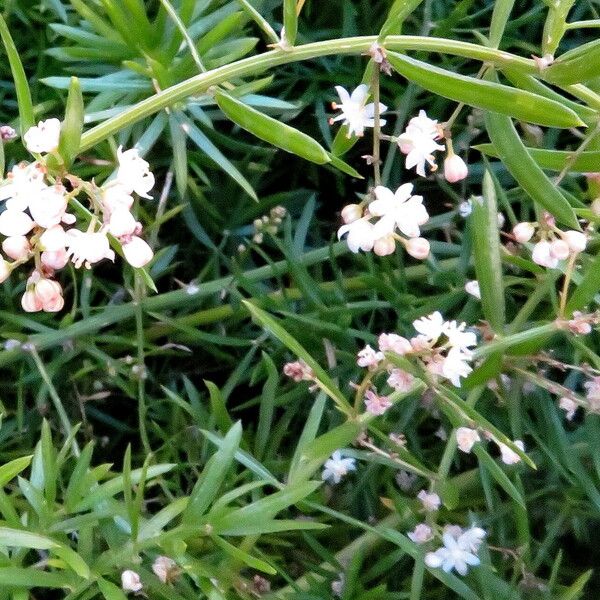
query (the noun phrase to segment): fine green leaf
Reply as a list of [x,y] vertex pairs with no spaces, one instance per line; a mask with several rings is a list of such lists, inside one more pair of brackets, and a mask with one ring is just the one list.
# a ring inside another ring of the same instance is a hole
[[211,540],[235,560],[242,562],[251,568],[272,575],[276,574],[277,571],[267,563],[251,555],[240,548],[233,545],[216,535],[212,535]]
[[488,471],[502,489],[522,507],[525,508],[525,503],[521,494],[510,480],[509,478],[496,461],[493,460],[484,447],[480,444],[476,444],[473,449],[473,451],[478,458],[481,466]]
[[490,45],[495,48],[498,48],[502,39],[503,34],[511,12],[514,6],[515,0],[496,0],[494,3],[494,7],[491,20],[489,36]]
[[400,33],[404,22],[418,7],[423,0],[396,0],[390,9],[386,20],[380,32],[379,39],[384,39],[387,35]]
[[128,598],[121,589],[120,587],[109,581],[100,577],[97,581],[98,586],[102,594],[106,600],[125,600]]
[[32,459],[32,454],[27,456],[21,457],[13,460],[0,466],[0,487],[3,487],[26,468],[28,467]]
[[565,24],[569,12],[576,0],[555,0],[547,3],[548,7],[548,13],[544,25],[542,37],[542,55],[554,55],[566,30]]
[[483,181],[483,197],[471,199],[473,208],[471,215],[473,243],[473,250],[475,269],[480,288],[482,309],[485,317],[493,329],[499,334],[505,325],[505,301],[503,284],[498,221],[498,210],[494,183],[489,172],[485,169]]
[[600,290],[600,253],[593,260],[586,264],[581,281],[573,292],[566,305],[566,311],[567,315],[571,315],[574,311],[582,309],[591,302]]
[[294,45],[296,40],[298,25],[298,17],[296,7],[296,0],[283,0],[283,20],[285,32],[285,39],[290,46]]
[[507,86],[494,81],[482,80],[452,72],[415,59],[392,52],[388,52],[388,60],[396,71],[407,79],[438,95],[476,107],[511,116],[529,122],[547,126],[565,128],[582,126],[586,124],[573,111],[557,102],[530,92]]
[[70,166],[77,155],[83,129],[84,117],[84,109],[83,100],[80,83],[76,77],[71,77],[64,120],[61,126],[60,138],[58,151],[66,167]]

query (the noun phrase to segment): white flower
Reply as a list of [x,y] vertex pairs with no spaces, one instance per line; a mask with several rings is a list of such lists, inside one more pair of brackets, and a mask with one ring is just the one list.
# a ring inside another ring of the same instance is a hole
[[29,210],[34,221],[40,226],[44,228],[49,228],[60,223],[67,207],[67,201],[64,188],[56,186],[46,188],[40,193],[30,200],[29,205]]
[[383,414],[393,405],[387,396],[381,396],[372,390],[367,390],[365,393],[365,405],[367,412],[374,416],[378,416]]
[[449,344],[452,348],[456,348],[465,353],[469,351],[468,349],[477,344],[477,339],[475,333],[471,331],[465,331],[466,324],[464,322],[458,325],[456,321],[444,322],[443,332],[448,338]]
[[371,346],[367,344],[362,350],[358,352],[357,357],[357,365],[361,367],[367,367],[372,370],[377,367],[380,362],[385,359],[384,353],[375,351]]
[[118,147],[117,154],[119,165],[117,172],[116,181],[121,184],[124,188],[130,192],[134,192],[143,197],[147,198],[151,198],[148,193],[154,185],[155,181],[154,175],[149,171],[149,163],[139,156],[139,151],[135,147],[123,152],[121,146]]
[[431,568],[441,568],[448,573],[454,570],[461,575],[466,575],[468,571],[468,566],[476,566],[480,564],[480,559],[460,543],[460,537],[457,541],[450,533],[444,533],[443,538],[444,546],[438,549],[434,552],[427,553],[424,560],[426,565]]
[[466,292],[474,297],[479,300],[481,300],[481,296],[480,285],[477,280],[473,280],[466,282],[464,288]]
[[393,368],[387,380],[388,385],[398,392],[403,393],[407,392],[411,389],[414,382],[414,376],[400,368]]
[[61,225],[54,225],[45,231],[40,237],[41,244],[44,250],[55,251],[64,250],[67,244],[68,239],[66,233]]
[[49,250],[43,251],[41,255],[41,263],[45,266],[52,269],[57,270],[61,269],[65,267],[69,259],[69,257],[65,248],[51,251]]
[[52,118],[47,120],[39,122],[37,126],[32,127],[23,135],[23,140],[28,151],[34,153],[45,153],[54,151],[58,148],[60,135],[60,129],[61,125],[59,119]]
[[471,214],[472,210],[472,204],[471,200],[467,200],[460,203],[458,207],[458,213],[461,217],[465,218],[469,216]]
[[439,510],[441,503],[439,495],[435,493],[429,493],[424,490],[422,490],[418,493],[417,497],[421,502],[424,509],[428,512],[433,512]]
[[21,299],[21,306],[25,312],[38,312],[42,310],[42,305],[40,301],[33,290],[25,291]]
[[559,400],[559,407],[565,411],[565,415],[567,420],[571,421],[573,419],[578,408],[578,404],[570,398],[566,397],[561,397]]
[[19,260],[26,257],[29,253],[31,249],[28,238],[24,236],[12,236],[6,238],[2,243],[2,248],[6,255],[15,260]]
[[122,572],[121,578],[121,582],[122,588],[125,592],[133,592],[137,593],[141,590],[143,586],[140,579],[139,575],[135,572],[131,570],[126,570]]
[[344,207],[341,212],[341,216],[344,223],[347,224],[351,223],[361,218],[363,212],[362,207],[358,204],[349,204]]
[[123,253],[126,260],[129,264],[135,268],[139,268],[143,267],[151,261],[153,257],[153,252],[149,245],[142,239],[136,236],[132,236],[130,240],[122,245]]
[[30,200],[42,191],[47,186],[44,182],[44,174],[38,163],[26,164],[28,163],[19,163],[13,167],[10,173],[8,173],[4,184],[0,189],[0,200],[5,200],[7,209],[23,211],[27,209]]
[[560,260],[564,260],[569,256],[570,252],[570,248],[567,242],[561,239],[556,239],[550,243],[550,252],[552,256]]
[[419,227],[428,221],[429,216],[423,204],[422,196],[412,196],[413,185],[408,183],[402,185],[394,192],[383,186],[377,186],[374,191],[376,199],[369,204],[368,210],[373,216],[380,217],[390,224],[386,226],[393,231],[395,225],[406,237],[415,238],[420,235]]
[[444,177],[448,182],[453,183],[463,180],[468,176],[468,167],[464,160],[459,155],[453,154],[447,157],[444,162]]
[[472,358],[471,353],[467,353],[457,347],[449,350],[446,357],[443,359],[442,368],[442,372],[443,376],[450,380],[455,387],[460,387],[460,377],[467,377],[472,371],[472,369],[468,363]]
[[354,458],[342,458],[340,450],[336,450],[329,459],[325,462],[322,474],[322,479],[325,481],[336,484],[340,482],[342,478],[350,472],[356,469]]
[[108,230],[112,235],[118,238],[120,237],[132,235],[138,227],[138,224],[132,214],[124,207],[119,207],[110,214]]
[[422,544],[427,542],[433,539],[433,532],[430,526],[424,523],[419,523],[421,524],[417,524],[412,532],[407,533],[407,536],[414,542],[418,544]]
[[134,203],[134,199],[130,192],[122,184],[117,181],[110,181],[102,190],[102,202],[104,207],[109,213],[120,208],[130,209]]
[[470,453],[475,443],[481,441],[479,434],[476,430],[470,428],[464,427],[459,427],[456,431],[456,440],[458,448],[463,452]]
[[430,244],[427,239],[420,237],[407,239],[405,243],[405,248],[408,254],[415,258],[419,260],[423,260],[429,256],[430,250]]
[[457,540],[459,545],[466,550],[475,553],[477,552],[487,534],[485,530],[476,526],[472,526],[458,536]]
[[549,268],[556,268],[559,261],[551,252],[551,244],[545,240],[541,240],[534,245],[532,252],[532,260],[537,264]]
[[338,240],[345,234],[348,234],[346,241],[351,252],[356,253],[360,250],[368,252],[372,250],[376,239],[373,225],[367,219],[363,218],[341,226],[338,231]]
[[106,234],[102,232],[84,232],[74,229],[67,231],[67,252],[77,269],[83,265],[88,269],[93,264],[107,258],[114,261],[114,252],[110,249],[110,245]]
[[8,209],[3,212],[0,216],[0,233],[8,237],[25,235],[31,231],[35,225],[34,221],[26,214],[20,210]]
[[436,311],[428,316],[413,321],[413,326],[420,335],[420,338],[430,344],[435,344],[439,338],[444,332],[445,325],[444,320],[440,312]]
[[584,233],[573,230],[568,231],[564,232],[563,237],[572,253],[579,253],[584,251],[586,247],[587,243],[587,239]]
[[[330,119],[330,124],[340,120],[349,127],[347,137],[354,135],[359,137],[363,136],[365,127],[374,127],[374,119],[375,107],[374,103],[366,104],[369,92],[368,86],[364,84],[360,84],[350,95],[346,89],[340,86],[334,86],[341,101],[340,105],[333,103],[334,110],[341,109],[341,114]],[[379,113],[382,114],[388,108],[379,102]],[[384,125],[386,121],[380,118],[380,125]]]
[[444,149],[443,145],[438,144],[435,140],[440,137],[440,132],[436,121],[428,118],[425,111],[421,110],[418,116],[411,119],[404,133],[398,138],[398,142],[401,152],[407,155],[405,165],[407,169],[415,167],[418,175],[425,177],[425,164],[427,163],[431,166],[433,170],[437,169],[433,152]]
[[396,334],[392,334],[382,333],[378,339],[378,345],[381,352],[391,351],[399,355],[403,355],[412,352],[412,347],[409,341],[405,338]]
[[520,243],[525,243],[529,241],[533,236],[535,232],[535,228],[533,224],[528,222],[520,222],[515,225],[512,231],[516,241]]
[[172,580],[174,575],[179,571],[177,564],[173,559],[165,556],[158,556],[152,564],[152,570],[162,583],[167,583]]
[[[498,442],[498,446],[500,450],[501,454],[501,461],[508,465],[513,465],[519,463],[522,458],[507,445],[501,442]],[[518,448],[523,451],[525,450],[524,443],[520,440],[515,440],[514,445]]]

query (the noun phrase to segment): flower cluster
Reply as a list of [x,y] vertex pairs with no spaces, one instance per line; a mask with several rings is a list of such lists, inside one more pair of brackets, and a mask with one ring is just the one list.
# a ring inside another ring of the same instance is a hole
[[[28,279],[22,301],[23,309],[28,312],[55,312],[61,310],[64,304],[61,285],[54,278],[55,272],[63,268],[70,262],[77,268],[84,266],[88,268],[104,259],[114,260],[114,252],[110,247],[109,234],[120,242],[125,259],[134,267],[143,267],[153,258],[153,251],[139,235],[143,228],[130,212],[134,201],[133,193],[149,199],[148,193],[154,185],[154,177],[147,162],[140,157],[137,149],[117,150],[118,168],[114,179],[100,187],[65,173],[57,177],[49,175],[44,154],[52,153],[59,147],[60,123],[57,119],[48,119],[29,129],[23,137],[27,149],[39,157],[33,163],[18,163],[13,167],[0,187],[0,200],[6,208],[0,215],[0,232],[5,238],[2,242],[2,249],[8,260],[0,257],[0,281],[5,280],[16,267],[33,260],[36,266]],[[92,215],[85,230],[77,229],[77,216],[68,209],[77,205],[76,212],[82,213],[81,198],[86,196]]]
[[413,184],[403,184],[395,192],[383,186],[377,186],[374,190],[374,200],[365,207],[355,204],[347,205],[341,213],[345,224],[338,229],[338,239],[347,234],[346,240],[349,248],[352,252],[373,250],[379,256],[389,255],[395,251],[396,243],[400,243],[410,255],[418,259],[424,259],[429,255],[430,247],[429,242],[420,236],[420,227],[430,219],[421,196],[412,194]]
[[540,223],[521,222],[513,227],[513,236],[518,243],[528,243],[537,234],[537,240],[532,249],[532,260],[538,265],[553,269],[557,267],[560,261],[576,255],[584,251],[587,244],[586,235],[582,232],[573,230],[563,231],[556,227],[554,217],[545,212]]

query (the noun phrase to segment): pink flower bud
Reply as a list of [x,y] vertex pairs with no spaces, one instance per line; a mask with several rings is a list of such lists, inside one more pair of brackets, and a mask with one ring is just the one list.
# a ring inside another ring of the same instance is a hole
[[379,256],[385,256],[389,255],[393,253],[395,249],[395,241],[393,235],[388,235],[378,239],[374,242],[373,251]]
[[555,268],[558,264],[558,260],[551,252],[551,245],[547,240],[542,240],[534,245],[532,252],[532,261],[539,265],[550,268]]
[[120,207],[111,213],[109,224],[109,232],[114,236],[118,238],[131,235],[136,231],[137,223],[131,213],[125,207]]
[[14,236],[25,235],[31,231],[35,224],[31,218],[26,214],[18,210],[9,209],[0,214],[0,234],[7,236]]
[[55,251],[65,248],[67,241],[66,233],[61,225],[54,225],[45,231],[40,237],[41,244],[44,250]]
[[561,260],[565,259],[569,256],[570,250],[569,246],[566,242],[561,239],[557,239],[552,241],[550,245],[550,254],[555,258]]
[[4,282],[9,276],[11,272],[10,268],[9,263],[2,258],[0,258],[0,283]]
[[54,313],[55,312],[59,312],[64,306],[64,299],[61,294],[50,301],[44,304],[42,308],[44,312]]
[[420,260],[426,259],[430,252],[430,245],[428,241],[424,238],[411,238],[406,241],[405,246],[407,253],[413,257]]
[[344,207],[341,212],[341,217],[345,224],[351,223],[361,218],[363,213],[361,206],[357,204],[349,204]]
[[121,579],[122,589],[127,592],[137,592],[141,591],[143,586],[139,575],[135,572],[131,570],[126,570],[122,572]]
[[44,305],[55,301],[57,297],[62,295],[62,289],[60,285],[57,281],[46,278],[42,278],[34,285],[34,293],[42,305]]
[[390,351],[400,355],[404,355],[413,351],[413,349],[409,341],[405,338],[397,334],[393,334],[382,333],[378,339],[379,351],[384,352]]
[[19,260],[27,256],[30,250],[30,245],[28,239],[24,236],[12,236],[6,238],[2,243],[2,248],[7,255],[14,260]]
[[29,312],[37,312],[42,310],[42,304],[37,297],[33,290],[29,290],[24,293],[21,300],[21,305],[24,311]]
[[468,167],[463,159],[459,155],[453,154],[447,157],[444,162],[444,177],[448,182],[453,183],[460,181],[466,178],[468,174]]
[[52,251],[46,251],[42,252],[41,257],[41,262],[44,266],[52,269],[57,270],[61,269],[65,267],[68,261],[68,255],[64,247],[58,250]]
[[133,236],[130,241],[122,246],[125,259],[131,265],[136,268],[141,268],[150,262],[153,257],[153,252],[149,245],[143,240],[137,236]]
[[516,225],[513,229],[513,234],[517,242],[521,243],[525,243],[529,241],[533,236],[535,232],[535,228],[532,223],[526,222],[521,222]]
[[568,244],[569,248],[572,253],[579,253],[585,250],[587,242],[587,239],[584,233],[573,230],[568,231],[564,232],[563,237],[564,241]]

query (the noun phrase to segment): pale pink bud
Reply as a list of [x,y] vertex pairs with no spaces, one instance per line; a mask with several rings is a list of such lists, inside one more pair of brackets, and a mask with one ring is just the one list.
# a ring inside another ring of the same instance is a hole
[[59,142],[61,122],[56,118],[52,118],[47,120],[39,122],[37,126],[30,127],[23,137],[23,140],[28,151],[35,153],[42,153],[51,152],[57,149]]
[[551,252],[551,245],[547,240],[542,240],[534,245],[532,252],[532,261],[539,265],[550,268],[555,268],[558,264],[558,260]]
[[125,259],[132,266],[136,268],[141,268],[150,262],[153,257],[153,252],[149,245],[142,239],[136,236],[132,236],[131,241],[122,246]]
[[33,290],[25,291],[21,299],[21,305],[24,311],[29,312],[37,312],[42,310],[42,304],[38,298]]
[[551,242],[550,247],[550,252],[553,257],[560,260],[566,259],[569,255],[570,251],[569,245],[561,239],[558,239]]
[[563,237],[564,241],[568,244],[569,248],[572,253],[579,253],[584,251],[586,247],[587,243],[587,239],[584,233],[573,230],[568,231],[564,232]]
[[528,222],[521,222],[514,226],[513,230],[513,234],[517,242],[521,243],[525,243],[529,241],[533,236],[535,232],[535,228],[533,224]]
[[558,403],[560,408],[564,410],[566,414],[565,415],[566,419],[570,421],[573,419],[578,408],[578,404],[570,398],[566,397],[561,397]]
[[387,396],[381,396],[372,390],[367,390],[365,393],[365,406],[368,413],[374,416],[378,416],[383,414],[391,407],[392,403]]
[[49,228],[60,223],[67,207],[67,200],[64,188],[53,186],[45,189],[37,196],[29,201],[29,208],[31,215],[36,223],[44,228]]
[[126,570],[122,572],[121,579],[122,589],[127,592],[133,592],[137,593],[141,590],[143,586],[140,579],[139,575],[135,572],[131,570]]
[[[508,465],[512,465],[516,464],[521,461],[521,457],[515,452],[507,445],[501,442],[497,442],[501,453],[501,459],[504,463]],[[521,440],[515,440],[514,445],[522,451],[526,450],[525,449],[524,444]]]
[[50,312],[48,313],[59,312],[64,306],[64,299],[62,295],[60,295],[46,303],[44,303],[42,308],[44,312]]
[[173,580],[174,578],[179,572],[176,562],[170,558],[165,556],[158,556],[152,564],[152,570],[162,583],[167,583]]
[[378,339],[379,351],[384,352],[391,351],[397,354],[402,355],[412,352],[412,347],[409,341],[405,338],[396,334],[392,334],[382,333]]
[[109,224],[109,232],[114,236],[119,238],[120,237],[132,235],[136,231],[137,223],[132,214],[125,207],[119,207],[111,213]]
[[445,159],[444,164],[444,177],[448,182],[453,183],[463,180],[468,176],[468,167],[463,159],[459,156],[455,154],[452,154]]
[[479,434],[476,430],[470,428],[464,427],[459,427],[456,431],[456,440],[458,448],[463,452],[470,453],[475,443],[481,441]]
[[18,210],[9,209],[0,214],[0,233],[6,236],[16,236],[25,235],[31,231],[35,224],[31,218],[26,214]]
[[428,241],[424,238],[418,238],[413,238],[406,240],[405,247],[408,254],[417,259],[421,260],[426,259],[430,252],[430,245]]
[[286,363],[283,368],[283,373],[292,379],[296,382],[314,380],[315,376],[313,370],[301,358],[300,360]]
[[413,542],[419,544],[423,544],[431,540],[434,536],[431,527],[424,523],[416,525],[415,529],[412,532],[408,532],[407,535]]
[[372,370],[376,368],[381,361],[385,359],[384,353],[375,351],[371,346],[367,344],[363,349],[358,352],[357,357],[357,365],[361,367],[366,367]]
[[67,241],[66,233],[61,225],[54,225],[45,231],[40,237],[41,244],[44,250],[53,251],[57,251],[65,248]]
[[41,278],[35,285],[34,292],[39,301],[44,305],[51,302],[55,301],[56,297],[62,295],[62,289],[60,285],[57,281],[45,278]]
[[342,219],[346,224],[354,222],[362,217],[362,209],[360,205],[356,204],[349,204],[342,209],[341,214]]
[[45,266],[55,270],[61,269],[65,267],[68,261],[68,255],[64,247],[63,248],[55,251],[46,251],[42,252],[41,257],[41,263]]
[[2,243],[2,249],[8,256],[14,260],[19,260],[26,257],[30,250],[30,245],[26,236],[12,236],[6,238]]
[[411,390],[414,382],[414,376],[400,368],[393,368],[387,380],[388,385],[398,392],[405,393]]
[[389,255],[393,253],[395,249],[395,240],[392,235],[388,235],[375,240],[373,248],[374,253],[379,256],[385,256]]
[[9,263],[2,258],[0,258],[0,283],[4,282],[9,276],[11,272],[10,266]]
[[438,510],[441,504],[441,500],[438,494],[434,493],[429,493],[424,490],[421,490],[416,497],[420,500],[423,507],[427,512],[433,512]]

